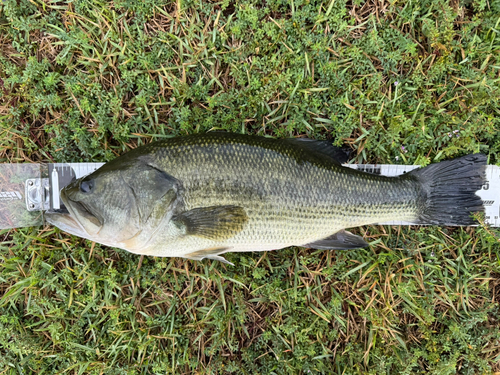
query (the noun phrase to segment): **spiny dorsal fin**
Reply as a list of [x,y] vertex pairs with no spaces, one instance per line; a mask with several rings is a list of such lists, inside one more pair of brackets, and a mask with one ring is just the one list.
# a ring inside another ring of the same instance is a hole
[[328,237],[321,240],[306,244],[301,246],[309,248],[324,250],[343,250],[360,248],[368,246],[368,243],[361,237],[344,230],[342,230]]
[[233,237],[241,231],[248,220],[245,210],[240,206],[216,206],[197,208],[185,212],[173,218],[177,225],[185,226],[185,235],[192,235],[214,240],[223,240]]
[[347,162],[348,158],[348,154],[342,148],[333,146],[329,141],[321,140],[315,140],[307,138],[289,138],[283,140],[283,141],[301,148],[308,152],[308,153],[313,154],[320,158],[327,158],[337,164],[342,164]]

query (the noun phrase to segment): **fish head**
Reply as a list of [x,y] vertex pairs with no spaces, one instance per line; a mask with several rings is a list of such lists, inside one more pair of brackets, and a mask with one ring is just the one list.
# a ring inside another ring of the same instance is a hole
[[44,215],[48,222],[71,234],[86,238],[106,245],[123,248],[135,252],[141,248],[162,222],[172,216],[179,199],[179,185],[177,180],[155,167],[142,163],[113,168],[113,164],[104,166],[90,175],[76,180],[61,190],[61,199],[66,209],[58,212],[49,212]]
[[117,183],[115,173],[102,173],[85,177],[75,181],[61,191],[61,199],[79,229],[83,229],[87,237],[97,240],[102,239],[113,242],[118,241],[129,233],[136,233],[140,224],[135,201],[130,187],[125,184]]

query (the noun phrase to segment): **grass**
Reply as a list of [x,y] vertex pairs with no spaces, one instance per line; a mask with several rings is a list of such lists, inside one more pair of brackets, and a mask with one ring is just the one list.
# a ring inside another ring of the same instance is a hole
[[[97,0],[5,0],[0,3],[0,162],[108,161],[130,149],[159,138],[218,129],[279,137],[305,135],[352,148],[351,161],[424,165],[471,152],[488,154],[490,164],[500,164],[500,59],[500,3],[496,1],[445,0],[401,1],[316,0],[223,2],[147,0],[143,2],[120,0],[109,3]],[[482,225],[474,228],[404,227],[369,226],[354,230],[372,243],[370,248],[351,251],[318,251],[295,248],[266,253],[228,254],[233,267],[215,262],[141,257],[70,236],[51,227],[0,231],[0,373],[117,374],[289,374],[419,374],[482,374],[500,372],[500,253],[499,230]]]

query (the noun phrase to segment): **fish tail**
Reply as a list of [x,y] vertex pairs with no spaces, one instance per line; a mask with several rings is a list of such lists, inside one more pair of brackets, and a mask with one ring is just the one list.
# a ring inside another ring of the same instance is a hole
[[415,170],[409,173],[420,181],[422,188],[422,199],[418,215],[419,222],[427,224],[448,225],[472,225],[477,223],[472,216],[473,213],[484,212],[483,200],[476,193],[485,183],[486,156],[482,154],[473,154],[430,165],[424,168]]

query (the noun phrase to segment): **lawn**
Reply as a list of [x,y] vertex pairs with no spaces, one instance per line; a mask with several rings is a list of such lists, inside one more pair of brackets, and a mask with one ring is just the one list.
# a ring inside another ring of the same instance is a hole
[[[0,163],[107,161],[137,146],[166,137],[218,130],[285,138],[304,135],[350,149],[353,163],[428,164],[479,151],[489,156],[489,164],[500,164],[500,0],[351,0],[251,0],[211,2],[206,0],[114,0],[0,0]],[[226,254],[235,267],[208,260],[199,262],[172,258],[142,257],[74,237],[50,226],[0,231],[0,374],[481,374],[500,373],[500,230],[482,225],[474,228],[369,226],[352,230],[372,243],[369,248],[349,251],[322,251],[294,248],[264,253]]]

